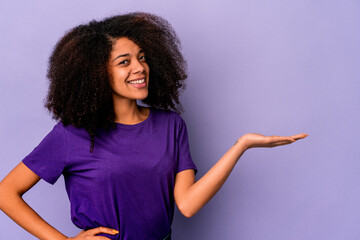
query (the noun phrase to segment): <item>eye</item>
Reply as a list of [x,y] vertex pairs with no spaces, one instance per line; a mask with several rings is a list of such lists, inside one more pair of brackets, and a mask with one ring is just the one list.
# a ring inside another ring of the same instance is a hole
[[126,60],[119,62],[118,66],[119,65],[123,65],[128,63],[128,60]]
[[142,56],[138,59],[143,60],[144,60],[145,62],[146,58],[144,54],[143,56]]

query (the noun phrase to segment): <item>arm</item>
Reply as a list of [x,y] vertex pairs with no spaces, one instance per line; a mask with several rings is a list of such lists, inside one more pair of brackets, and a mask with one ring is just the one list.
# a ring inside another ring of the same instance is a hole
[[[62,234],[43,219],[23,200],[22,195],[34,186],[40,179],[37,175],[28,168],[24,163],[20,162],[0,183],[0,209],[19,225],[39,239],[44,240],[64,240],[69,238]],[[110,229],[102,227],[86,231],[83,231],[75,238],[70,239],[85,239],[86,236],[93,236],[101,232],[105,233],[114,234]],[[96,239],[109,239],[104,237],[93,237]],[[92,238],[86,238],[89,239],[94,239]]]
[[46,222],[23,200],[22,195],[36,184],[40,179],[37,175],[30,170],[26,165],[21,162],[0,182],[0,209],[13,220],[30,233],[37,237],[37,238],[47,240],[47,239],[60,240],[68,238]]
[[174,191],[174,197],[178,207],[184,216],[191,217],[197,213],[220,189],[227,179],[238,160],[245,151],[246,150],[242,142],[237,141],[213,167],[201,178],[195,183],[195,175],[193,170],[191,169],[180,172],[176,175]]
[[272,147],[289,144],[301,138],[305,138],[307,134],[294,135],[290,137],[270,136],[264,136],[260,134],[250,133],[251,134],[246,134],[237,140],[236,142],[205,175],[195,182],[195,178],[194,171],[191,169],[180,172],[176,175],[174,191],[174,195],[175,201],[181,213],[187,217],[191,217],[197,213],[219,190],[225,182],[239,159],[247,149],[257,147]]

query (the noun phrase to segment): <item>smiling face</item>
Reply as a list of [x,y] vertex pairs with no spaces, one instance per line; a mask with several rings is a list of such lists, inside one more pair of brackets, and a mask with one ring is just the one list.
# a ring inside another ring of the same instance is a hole
[[121,101],[130,99],[133,100],[140,100],[145,99],[148,95],[149,73],[149,67],[146,61],[144,52],[137,44],[125,37],[118,38],[113,46],[108,64],[108,69],[110,77],[110,82],[113,92],[114,101]]

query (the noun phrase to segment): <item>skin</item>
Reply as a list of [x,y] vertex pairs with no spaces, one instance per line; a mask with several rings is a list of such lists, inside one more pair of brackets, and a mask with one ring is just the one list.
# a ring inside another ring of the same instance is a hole
[[[148,94],[149,76],[150,69],[146,61],[145,54],[140,47],[126,37],[124,37],[117,40],[113,47],[108,64],[108,69],[110,77],[110,83],[113,90],[113,95],[116,118],[116,122],[127,124],[135,124],[141,122],[147,118],[150,112],[148,108],[140,108],[136,102],[137,99],[141,100],[146,98]],[[139,89],[128,83],[129,80],[139,79],[144,77],[146,81],[146,87]]]
[[[306,133],[289,136],[266,136],[256,133],[247,133],[239,138],[234,144],[217,162],[210,170],[196,182],[193,169],[185,170],[176,174],[174,190],[174,195],[175,201],[181,213],[186,217],[192,217],[216,194],[225,182],[239,159],[246,150],[259,147],[273,147],[290,144],[300,139],[307,137]],[[113,47],[108,64],[108,68],[111,79],[111,85],[113,89],[114,107],[116,115],[116,122],[127,124],[135,124],[144,121],[149,115],[149,109],[137,106],[136,99],[144,99],[148,95],[149,73],[149,68],[146,62],[144,55],[136,44],[126,38],[119,38]],[[104,240],[109,238],[95,235],[100,233],[117,234],[117,230],[101,227],[80,232],[76,237],[68,237],[61,233],[49,224],[43,219],[23,200],[22,195],[34,186],[41,179],[34,173],[21,162],[0,182],[0,209],[22,227],[30,233],[42,240]],[[133,87],[126,81],[136,79],[145,77],[147,84],[145,88],[139,89]],[[125,54],[126,56],[118,57]]]

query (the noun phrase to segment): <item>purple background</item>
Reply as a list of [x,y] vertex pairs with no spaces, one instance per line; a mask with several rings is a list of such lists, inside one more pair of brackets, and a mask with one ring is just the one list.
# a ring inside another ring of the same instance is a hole
[[[243,155],[227,181],[217,195],[193,218],[187,219],[176,210],[173,226],[174,240],[187,239],[302,240],[319,239],[336,240],[341,239],[354,240],[360,238],[360,173],[359,128],[360,116],[359,106],[360,74],[360,2],[356,0],[313,1],[307,0],[279,1],[252,0],[236,1],[171,1],[161,0],[91,1],[87,0],[69,1],[27,1],[13,0],[0,2],[0,67],[0,148],[0,175],[1,179],[27,155],[52,128],[55,123],[43,107],[47,89],[46,73],[48,56],[57,40],[69,29],[81,23],[111,15],[139,10],[155,13],[167,18],[177,32],[183,44],[183,52],[188,62],[188,86],[181,98],[186,111],[183,116],[188,126],[191,153],[199,169],[198,178],[205,174],[232,145],[237,138],[248,132],[255,132],[267,135],[290,135],[304,132],[310,135],[307,139],[283,147],[251,149]],[[79,231],[70,221],[69,203],[65,191],[63,177],[53,186],[41,181],[23,197],[47,221],[68,236],[76,235]],[[34,239],[0,211],[0,240],[9,238],[13,240]]]

